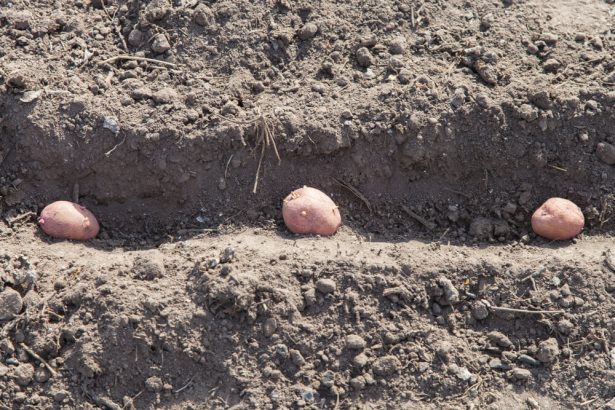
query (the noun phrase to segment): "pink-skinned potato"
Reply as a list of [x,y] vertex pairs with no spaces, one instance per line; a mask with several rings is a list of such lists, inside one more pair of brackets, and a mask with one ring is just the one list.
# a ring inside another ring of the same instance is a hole
[[290,193],[283,201],[283,218],[287,227],[291,232],[299,234],[312,234],[326,236],[334,235],[338,229],[342,224],[341,217],[338,208],[331,198],[321,191],[310,187],[305,186]]
[[574,203],[566,199],[554,197],[549,199],[536,210],[533,215],[531,221],[534,232],[540,236],[550,240],[563,240],[572,239],[583,230],[585,221],[581,209]]
[[93,238],[99,233],[99,225],[95,216],[86,208],[78,204],[67,201],[56,201],[46,206],[41,213],[39,217],[38,222],[44,232],[52,237],[61,239],[82,240],[88,240]]

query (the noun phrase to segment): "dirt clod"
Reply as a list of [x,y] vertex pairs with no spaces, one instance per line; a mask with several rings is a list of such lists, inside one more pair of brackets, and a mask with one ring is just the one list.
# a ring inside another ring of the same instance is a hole
[[23,302],[20,294],[16,290],[6,287],[0,294],[0,321],[4,321],[12,319],[19,314],[23,306]]
[[348,349],[357,350],[362,350],[366,345],[366,341],[360,336],[355,334],[351,334],[346,337],[346,346]]
[[337,285],[335,281],[331,279],[326,278],[322,278],[318,280],[317,280],[315,285],[317,290],[324,294],[327,294],[335,292],[337,288]]
[[30,384],[34,378],[35,372],[34,365],[27,363],[17,365],[13,370],[13,376],[16,383],[20,386],[26,386]]
[[551,363],[555,361],[558,357],[560,353],[559,345],[556,338],[550,338],[546,340],[541,342],[540,342],[538,351],[536,356],[538,360],[544,363]]
[[372,365],[372,370],[376,376],[385,377],[389,377],[395,374],[401,367],[401,363],[397,357],[389,355],[381,357],[375,360]]

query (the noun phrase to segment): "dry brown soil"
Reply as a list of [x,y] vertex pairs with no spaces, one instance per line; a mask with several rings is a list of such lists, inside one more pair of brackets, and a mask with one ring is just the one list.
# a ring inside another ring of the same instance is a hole
[[[207,409],[211,408],[418,409],[615,409],[615,28],[615,5],[612,0],[216,0],[0,0],[0,409]],[[345,222],[333,238],[292,236],[281,220],[281,199],[302,184],[317,187],[336,200]],[[83,244],[49,239],[38,230],[35,217],[46,203],[65,198],[85,205],[98,216],[102,229],[97,239]],[[529,222],[533,210],[550,196],[566,197],[581,206],[587,222],[583,234],[573,241],[552,244],[532,234]]]

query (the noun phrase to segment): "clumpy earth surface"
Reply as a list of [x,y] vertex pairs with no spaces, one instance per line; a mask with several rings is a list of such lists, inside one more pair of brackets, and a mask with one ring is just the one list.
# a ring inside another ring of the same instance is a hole
[[[381,0],[377,1],[201,0],[0,0],[0,409],[81,409],[322,408],[494,409],[615,408],[615,29],[615,5],[612,0]],[[283,227],[281,199],[304,184],[323,190],[338,204],[345,226],[332,238],[293,236]],[[46,203],[68,199],[88,207],[98,217],[102,230],[96,239],[85,243],[51,240],[35,224]],[[531,233],[530,218],[535,209],[552,195],[569,199],[581,207],[586,221],[584,232],[574,240],[553,244]]]

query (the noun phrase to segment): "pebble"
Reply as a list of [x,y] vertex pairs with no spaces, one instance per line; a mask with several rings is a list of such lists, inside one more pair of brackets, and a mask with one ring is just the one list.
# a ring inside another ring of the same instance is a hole
[[378,376],[385,377],[391,376],[397,372],[400,367],[401,369],[401,363],[397,357],[390,355],[376,359],[373,364],[372,367],[374,374]]
[[538,351],[536,355],[537,359],[544,363],[550,363],[556,360],[559,355],[560,351],[558,343],[555,338],[550,338],[546,340],[541,342],[540,342]]
[[609,402],[605,404],[604,409],[607,410],[615,410],[615,398],[609,401]]
[[335,374],[332,370],[327,370],[323,375],[322,379],[321,380],[321,384],[325,387],[329,388],[333,386],[335,381]]
[[165,53],[166,51],[170,50],[171,46],[165,34],[159,34],[154,37],[154,38],[151,45],[151,49],[154,53],[159,54]]
[[469,381],[475,376],[465,367],[461,367],[454,364],[453,364],[449,366],[449,370],[458,378],[463,381]]
[[360,375],[360,376],[355,377],[350,380],[350,384],[353,389],[358,391],[363,389],[366,385],[366,381],[364,377]]
[[297,350],[295,349],[291,349],[290,352],[290,356],[292,361],[296,366],[300,367],[305,364],[305,360],[301,353]]
[[365,47],[360,47],[357,51],[356,55],[357,61],[360,66],[365,68],[369,67],[374,63],[374,59],[370,51]]
[[500,332],[496,331],[493,331],[489,333],[488,332],[487,336],[490,341],[498,346],[505,348],[508,348],[514,345],[512,343],[510,340],[507,336]]
[[162,391],[163,386],[163,382],[160,378],[156,376],[151,376],[153,377],[149,377],[145,382],[145,385],[148,391],[153,392],[158,392]]
[[35,381],[39,383],[43,383],[47,382],[50,378],[50,374],[49,374],[48,370],[43,367],[40,367],[36,369],[34,376]]
[[275,353],[278,356],[282,359],[286,359],[290,357],[290,354],[288,348],[285,344],[279,343],[281,344],[278,344],[274,347]]
[[196,24],[204,27],[212,25],[215,21],[215,17],[213,12],[207,5],[203,4],[199,4],[195,9],[193,17]]
[[478,217],[471,222],[469,229],[469,234],[474,237],[479,239],[486,240],[490,238],[493,234],[494,225],[491,219],[482,217]]
[[406,48],[406,42],[404,38],[403,37],[399,37],[390,41],[389,46],[389,51],[394,55],[401,55],[405,52]]
[[336,288],[336,283],[332,279],[322,278],[317,281],[315,285],[316,285],[317,290],[324,294],[327,294],[335,292]]
[[562,334],[567,335],[571,334],[575,328],[574,324],[570,321],[566,319],[563,319],[559,321],[557,325],[558,329]]
[[140,30],[136,29],[132,29],[128,36],[128,42],[131,46],[136,47],[138,47],[141,43],[143,39],[143,34]]
[[608,143],[602,142],[597,145],[596,152],[597,157],[603,162],[609,165],[615,165],[615,145],[610,144]]
[[511,370],[510,375],[511,379],[518,381],[525,381],[529,380],[532,376],[531,372],[529,370],[520,368],[515,368]]
[[349,349],[357,350],[361,350],[365,348],[366,344],[366,342],[363,338],[358,335],[354,334],[353,334],[346,336],[346,347]]
[[530,356],[525,354],[522,354],[518,356],[517,360],[522,363],[531,366],[538,366],[541,364],[540,361],[536,360],[536,359]]
[[438,278],[438,285],[443,289],[445,301],[450,305],[459,302],[459,293],[458,291],[450,280],[444,277]]
[[364,353],[361,353],[353,358],[353,361],[352,361],[355,367],[360,368],[364,367],[368,362],[369,359],[368,358]]
[[476,301],[472,306],[472,315],[474,318],[478,320],[482,320],[487,318],[489,314],[489,310],[487,306],[484,302],[480,301]]
[[102,127],[109,130],[114,134],[118,134],[120,130],[120,127],[119,122],[117,118],[109,116],[110,117],[104,117],[103,123]]
[[307,23],[299,29],[298,34],[298,35],[301,40],[305,40],[309,39],[313,37],[317,34],[318,30],[318,26],[316,24],[309,22],[311,23]]
[[67,392],[63,390],[59,390],[52,393],[52,398],[53,396],[54,401],[59,403],[63,401],[68,397],[68,393]]
[[550,72],[554,73],[558,71],[561,66],[561,63],[557,60],[552,58],[547,60],[543,63],[543,68],[546,72]]
[[271,337],[275,332],[277,328],[277,322],[275,318],[268,318],[263,325],[263,332],[266,337]]
[[512,367],[511,366],[503,363],[500,359],[496,358],[495,358],[491,360],[490,359],[489,364],[490,368],[500,370],[508,370]]
[[29,363],[24,363],[26,364],[21,364],[17,366],[14,370],[14,375],[15,381],[18,385],[23,387],[29,385],[32,381],[34,377],[35,371],[34,366]]
[[19,314],[23,307],[23,302],[21,297],[19,293],[13,289],[8,287],[4,289],[4,291],[0,292],[0,321],[4,321],[12,319]]

